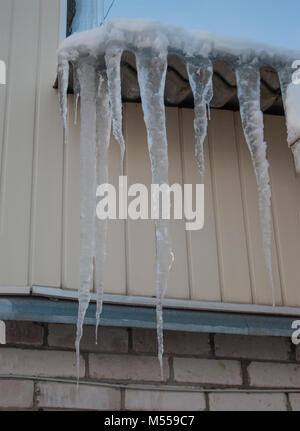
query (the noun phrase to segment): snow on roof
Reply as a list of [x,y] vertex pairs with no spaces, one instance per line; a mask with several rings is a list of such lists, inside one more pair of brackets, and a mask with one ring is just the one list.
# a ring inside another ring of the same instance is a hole
[[145,19],[113,19],[102,26],[82,33],[73,34],[62,43],[59,50],[59,55],[64,55],[67,51],[76,58],[77,54],[83,52],[97,58],[113,45],[117,45],[125,50],[134,50],[146,48],[154,49],[159,52],[166,50],[171,53],[179,53],[185,56],[200,56],[214,58],[226,57],[230,60],[234,60],[259,64],[271,61],[275,65],[282,65],[291,62],[296,59],[300,58],[300,51],[293,51],[245,39],[216,34],[205,30],[186,30],[177,26],[165,25],[155,20]]
[[[83,57],[85,62],[105,67],[104,56],[108,49],[117,48],[134,54],[143,49],[150,49],[160,55],[164,52],[173,57],[172,62],[177,76],[172,76],[169,68],[166,84],[166,105],[193,106],[193,96],[189,86],[187,74],[181,71],[185,68],[180,64],[190,58],[209,59],[217,64],[219,74],[214,74],[214,97],[212,101],[212,107],[223,107],[231,109],[238,109],[234,70],[244,64],[262,68],[261,76],[262,80],[262,110],[272,113],[281,114],[283,109],[280,94],[280,84],[275,70],[279,73],[287,120],[288,136],[288,142],[290,146],[300,139],[300,85],[296,85],[291,82],[291,78],[293,71],[292,64],[295,60],[300,59],[300,51],[294,51],[240,38],[221,35],[202,30],[186,30],[175,26],[165,25],[151,19],[136,19],[132,20],[114,19],[102,26],[85,32],[73,34],[64,41],[59,48],[58,53],[59,62],[64,59],[73,62],[79,61]],[[122,95],[125,100],[139,100],[139,88],[136,76],[132,76],[135,72],[135,66],[131,56],[127,54],[125,65],[130,65],[131,69],[123,68],[122,87]],[[218,90],[217,85],[223,87]]]

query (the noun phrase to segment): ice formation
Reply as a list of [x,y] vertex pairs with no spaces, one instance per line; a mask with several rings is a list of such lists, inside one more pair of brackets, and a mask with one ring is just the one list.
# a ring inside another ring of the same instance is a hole
[[[200,30],[188,31],[176,27],[166,26],[151,20],[112,20],[99,28],[75,34],[65,40],[59,48],[58,60],[59,93],[62,119],[65,129],[67,124],[67,98],[69,63],[73,64],[75,76],[74,83],[76,105],[80,94],[81,100],[81,226],[80,279],[78,325],[76,346],[78,355],[83,322],[89,302],[95,262],[95,274],[97,294],[97,327],[102,307],[103,291],[103,278],[106,248],[106,224],[95,220],[96,185],[107,180],[107,153],[112,119],[114,134],[120,146],[122,159],[125,151],[125,143],[122,131],[122,119],[120,62],[123,51],[131,51],[136,57],[142,104],[147,132],[152,171],[152,183],[168,183],[168,156],[164,104],[164,91],[168,54],[175,54],[186,60],[188,73],[195,100],[195,124],[196,156],[201,176],[204,174],[203,144],[207,130],[207,110],[212,97],[212,64],[215,59],[224,60],[236,70],[243,129],[253,161],[258,186],[259,204],[265,254],[275,304],[271,259],[271,212],[270,207],[271,193],[266,152],[267,148],[263,135],[263,117],[260,107],[260,67],[267,64],[279,72],[287,120],[288,141],[299,161],[300,120],[300,85],[292,84],[292,62],[300,57],[299,53],[271,47],[266,45],[214,34]],[[156,220],[157,262],[157,324],[159,359],[162,366],[163,346],[163,327],[162,312],[163,298],[167,288],[169,270],[172,263],[172,249],[167,220]]]
[[[148,145],[151,163],[152,173],[152,184],[168,184],[168,153],[166,127],[164,96],[165,81],[167,68],[167,50],[157,50],[149,49],[140,50],[137,54],[137,64],[138,78],[140,87],[142,104],[148,139]],[[169,272],[172,260],[172,250],[168,220],[156,219],[156,253],[157,257],[156,261],[157,271],[157,322],[158,354],[162,375],[163,373],[163,313],[162,309],[164,296],[168,286],[168,280]]]
[[80,85],[78,77],[78,66],[74,64],[73,67],[73,83],[74,103],[74,123],[77,124],[78,114],[78,103],[80,95]]
[[238,94],[243,128],[246,140],[249,148],[253,163],[258,188],[259,208],[261,224],[263,236],[264,251],[272,289],[272,296],[273,306],[275,306],[275,295],[272,271],[271,242],[272,237],[271,194],[271,190],[269,172],[269,164],[267,160],[267,145],[264,141],[264,131],[263,114],[260,108],[260,76],[259,69],[248,65],[238,66],[236,70]]
[[[97,122],[96,127],[97,140],[96,175],[97,185],[108,183],[108,151],[110,142],[111,128],[111,118],[110,99],[108,89],[107,73],[103,70],[99,72],[98,79],[99,79],[98,90],[96,106],[96,118]],[[107,224],[107,220],[97,220],[96,227],[95,256],[95,280],[97,304],[96,307],[96,344],[98,341],[98,328],[102,311],[104,288],[104,275],[106,256]]]
[[122,130],[122,110],[121,87],[121,58],[123,51],[122,49],[117,49],[113,48],[106,51],[106,55],[105,56],[107,72],[108,80],[108,87],[111,107],[113,124],[113,131],[115,138],[119,144],[121,152],[121,170],[123,175],[123,168],[125,148],[125,143]]
[[[81,242],[79,272],[80,283],[79,292],[79,302],[76,345],[77,358],[79,358],[79,346],[82,335],[83,323],[90,299],[90,293],[93,283],[95,244],[95,232],[96,224],[95,207],[96,185],[96,81],[96,72],[95,67],[89,64],[82,62],[78,67],[78,77],[80,86],[81,108],[80,153],[80,213],[81,227],[80,238]],[[79,376],[79,361],[77,361],[78,369]]]
[[196,145],[195,146],[195,155],[202,181],[204,181],[205,168],[204,153],[204,142],[207,132],[209,108],[213,95],[213,86],[212,82],[213,74],[213,67],[211,61],[206,59],[206,61],[187,61],[187,67],[188,75],[194,98],[194,105],[195,117],[194,124]]
[[67,114],[68,106],[67,95],[69,79],[69,64],[68,60],[64,59],[63,56],[60,59],[58,66],[58,73],[59,93],[60,111],[63,123],[64,129],[65,133],[66,132],[67,124]]

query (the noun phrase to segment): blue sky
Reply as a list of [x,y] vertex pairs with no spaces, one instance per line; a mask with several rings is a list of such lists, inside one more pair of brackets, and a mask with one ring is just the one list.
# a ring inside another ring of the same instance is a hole
[[[153,18],[169,24],[178,25],[187,28],[199,28],[225,34],[248,38],[283,47],[300,50],[300,0],[174,0],[116,0],[108,18]],[[111,4],[111,0],[105,0],[106,9]]]

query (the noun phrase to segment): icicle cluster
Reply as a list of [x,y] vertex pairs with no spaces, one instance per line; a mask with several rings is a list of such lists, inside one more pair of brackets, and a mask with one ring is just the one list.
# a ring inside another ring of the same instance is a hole
[[[80,188],[81,228],[79,305],[76,342],[77,360],[79,371],[79,349],[84,319],[90,300],[90,294],[94,274],[97,296],[96,323],[96,334],[101,315],[103,298],[103,284],[106,250],[107,222],[96,220],[96,186],[108,182],[108,152],[112,122],[114,136],[120,145],[122,168],[125,150],[125,142],[122,131],[122,112],[120,64],[122,53],[126,50],[135,52],[142,104],[147,132],[153,184],[168,184],[168,152],[164,100],[164,93],[168,53],[176,54],[186,59],[188,74],[195,101],[195,153],[201,177],[204,178],[204,142],[207,132],[209,106],[213,96],[212,78],[213,74],[212,61],[219,58],[225,59],[236,66],[238,93],[243,128],[252,159],[258,187],[259,207],[266,261],[272,288],[274,306],[275,298],[271,258],[271,194],[266,145],[263,132],[263,115],[260,108],[260,80],[259,67],[263,64],[274,65],[279,72],[287,117],[289,144],[296,143],[293,150],[299,159],[300,121],[300,94],[295,98],[290,86],[291,78],[291,68],[286,66],[293,57],[292,52],[287,57],[285,52],[258,44],[222,37],[199,31],[189,32],[148,20],[114,20],[97,29],[71,36],[60,46],[58,68],[60,109],[66,136],[67,118],[67,100],[69,61],[73,64],[73,80],[75,107],[76,113],[79,95],[81,99],[81,122],[80,143],[81,183]],[[158,355],[162,371],[163,345],[163,299],[167,289],[169,272],[174,259],[168,221],[159,219],[156,223],[157,319]]]
[[[104,288],[103,284],[106,255],[107,220],[96,220],[96,186],[108,182],[108,153],[111,130],[111,106],[108,88],[108,80],[106,70],[96,70],[95,66],[82,62],[73,66],[73,73],[75,108],[76,113],[79,95],[81,99],[80,161],[80,198],[81,238],[79,272],[80,285],[79,290],[79,302],[76,343],[77,367],[77,374],[79,379],[80,340],[82,336],[84,319],[89,305],[92,285],[95,280],[97,305],[96,310],[96,343],[98,339],[98,328],[102,309]],[[67,106],[66,93],[67,89],[65,73],[66,68],[63,68],[61,81],[65,84],[60,86],[60,98],[62,102],[62,117],[67,119]],[[75,121],[77,116],[75,113]]]

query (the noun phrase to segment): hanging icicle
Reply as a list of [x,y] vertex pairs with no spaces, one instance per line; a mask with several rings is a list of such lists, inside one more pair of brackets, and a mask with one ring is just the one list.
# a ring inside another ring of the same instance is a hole
[[258,189],[260,218],[263,237],[264,250],[272,291],[272,298],[273,306],[275,306],[275,293],[272,269],[271,244],[272,234],[271,199],[271,190],[269,172],[269,164],[267,160],[267,145],[264,140],[264,131],[263,114],[260,108],[260,74],[259,69],[246,65],[236,68],[238,94],[243,128],[246,140],[249,148],[253,163]]
[[[152,184],[168,184],[168,155],[164,98],[164,93],[167,65],[167,52],[155,52],[151,50],[142,50],[137,53],[137,62],[138,78],[140,87],[142,104],[147,132],[149,153],[151,162],[152,174]],[[158,219],[156,222],[156,236],[157,300],[156,310],[157,317],[158,354],[162,376],[163,374],[163,299],[168,286],[168,280],[170,268],[172,264],[172,248],[168,220]]]
[[81,63],[78,68],[78,76],[80,85],[81,101],[81,119],[80,142],[80,216],[81,222],[79,276],[80,280],[79,293],[79,305],[77,327],[76,346],[78,379],[79,377],[79,350],[85,316],[90,300],[90,292],[92,288],[93,282],[95,247],[95,238],[96,216],[95,212],[96,200],[96,99],[96,72],[94,67],[86,63]]
[[77,124],[78,114],[78,103],[80,95],[80,85],[78,75],[78,67],[77,63],[74,62],[72,65],[73,69],[73,83],[74,103],[74,122],[75,126]]
[[108,84],[109,93],[112,113],[113,127],[113,131],[115,138],[120,146],[121,156],[121,172],[123,175],[123,168],[125,148],[125,141],[123,136],[122,127],[122,108],[121,85],[121,74],[120,69],[121,59],[123,51],[122,49],[109,49],[106,53],[105,58],[107,70]]
[[68,101],[67,96],[69,80],[69,61],[63,58],[59,60],[58,67],[58,71],[57,69],[58,77],[59,96],[60,108],[61,118],[62,118],[64,130],[65,134],[66,134],[67,125],[68,105]]
[[[110,141],[111,129],[111,112],[108,88],[107,76],[105,71],[101,71],[99,74],[99,82],[97,100],[97,172],[97,185],[105,184],[108,183],[108,153]],[[96,299],[97,303],[96,308],[96,343],[98,343],[98,326],[99,326],[103,303],[104,287],[104,275],[106,256],[107,230],[108,224],[107,220],[97,220],[96,225],[95,271]]]
[[195,148],[195,155],[199,171],[203,182],[204,182],[205,169],[204,150],[204,143],[207,133],[208,119],[210,103],[213,97],[213,85],[212,81],[213,75],[213,67],[210,60],[203,61],[189,60],[187,63],[187,69],[190,83],[194,98],[194,107],[195,117],[194,121],[195,139],[196,143]]

